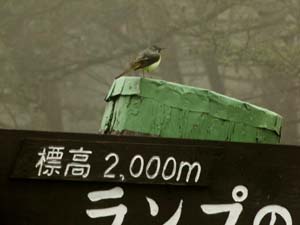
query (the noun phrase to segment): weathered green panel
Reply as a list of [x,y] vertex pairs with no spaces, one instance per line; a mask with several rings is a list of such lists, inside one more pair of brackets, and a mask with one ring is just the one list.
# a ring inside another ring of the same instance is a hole
[[200,139],[266,143],[279,143],[282,121],[282,117],[275,113],[257,106],[207,90],[164,81],[137,77],[122,77],[114,81],[114,82],[106,98],[108,103],[104,114],[101,126],[101,131],[106,133],[117,132],[133,132],[155,136],[168,137]]

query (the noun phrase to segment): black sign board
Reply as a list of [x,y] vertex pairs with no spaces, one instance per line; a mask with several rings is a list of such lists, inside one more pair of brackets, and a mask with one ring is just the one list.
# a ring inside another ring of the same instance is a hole
[[178,146],[174,144],[167,145],[163,144],[152,144],[117,142],[90,142],[71,140],[27,139],[22,142],[22,146],[13,171],[12,177],[23,178],[61,180],[88,181],[155,184],[188,185],[206,186],[207,184],[211,165],[219,161],[222,154],[222,147],[207,146],[200,151],[196,146]]
[[212,225],[284,225],[300,224],[300,147],[294,146],[250,144],[137,137],[127,137],[58,133],[15,131],[1,130],[0,135],[0,156],[1,161],[0,196],[1,207],[0,224],[7,225],[39,224],[60,225],[75,225],[79,224],[128,225],[140,224],[147,225],[191,225],[195,224]]

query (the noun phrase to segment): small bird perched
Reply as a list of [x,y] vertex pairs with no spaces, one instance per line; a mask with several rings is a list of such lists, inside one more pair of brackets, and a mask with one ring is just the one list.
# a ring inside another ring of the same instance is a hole
[[130,63],[130,67],[123,72],[114,79],[116,79],[120,77],[133,70],[135,71],[139,69],[142,69],[144,75],[144,72],[150,72],[156,69],[159,65],[161,61],[161,55],[160,53],[164,48],[159,47],[155,45],[152,46],[140,52],[137,57],[134,61]]

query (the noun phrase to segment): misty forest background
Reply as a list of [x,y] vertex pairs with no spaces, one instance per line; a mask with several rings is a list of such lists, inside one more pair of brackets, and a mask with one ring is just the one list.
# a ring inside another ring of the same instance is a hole
[[186,0],[182,1],[166,0],[85,0],[0,0],[0,128],[6,128],[97,133],[105,106],[104,97],[117,74],[121,72],[135,56],[137,52],[153,43],[168,48],[163,54],[163,60],[160,68],[151,77],[209,89],[262,106],[281,114],[284,118],[282,143],[300,145],[300,0]]

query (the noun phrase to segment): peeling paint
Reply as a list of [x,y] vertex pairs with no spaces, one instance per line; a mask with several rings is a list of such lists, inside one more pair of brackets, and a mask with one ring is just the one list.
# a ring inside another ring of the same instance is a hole
[[[199,139],[267,143],[279,143],[282,123],[282,117],[276,113],[260,107],[204,89],[192,87],[164,81],[137,77],[122,77],[114,81],[114,82],[106,98],[108,103],[104,114],[101,126],[101,130],[105,130],[121,132],[124,130],[157,136],[166,137],[173,137]],[[114,115],[113,119],[108,120],[112,114]]]

